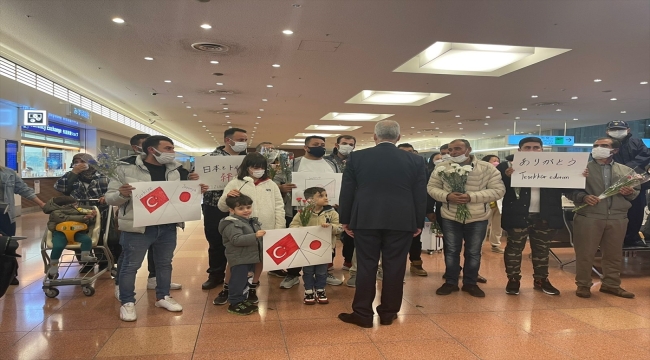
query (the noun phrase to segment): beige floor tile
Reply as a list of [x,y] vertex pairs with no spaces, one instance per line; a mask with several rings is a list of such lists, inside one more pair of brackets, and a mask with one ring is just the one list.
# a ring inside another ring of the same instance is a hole
[[2,311],[2,321],[0,321],[0,333],[9,332],[24,332],[32,330],[44,321],[52,313],[47,313],[42,310],[32,309],[30,310],[14,310]]
[[650,328],[650,319],[632,313],[623,309],[612,307],[605,308],[568,309],[557,310],[574,318],[589,324],[601,330],[619,330],[641,328]]
[[213,305],[211,299],[205,307],[202,323],[205,324],[231,323],[236,322],[261,322],[259,323],[278,321],[279,319],[275,304],[267,302],[260,301],[257,305],[259,309],[257,313],[247,316],[240,316],[228,313],[227,310],[228,305]]
[[313,344],[314,339],[319,339],[319,343],[323,345],[330,345],[352,343],[368,343],[371,341],[367,334],[360,328],[354,325],[341,322],[338,318],[334,317],[335,318],[323,319],[287,320],[282,322],[282,326],[288,349],[290,350],[295,347],[308,346]]
[[425,315],[398,315],[397,319],[393,321],[393,324],[389,326],[379,325],[379,319],[377,315],[375,319],[376,326],[370,329],[363,329],[373,342],[386,342],[395,341],[416,340],[435,339],[449,337],[449,335],[445,332],[429,318]]
[[433,339],[414,341],[384,342],[375,343],[384,357],[389,360],[418,359],[447,359],[452,360],[479,359],[474,354],[456,340],[449,338],[443,338],[439,339]]
[[192,360],[193,353],[187,353],[183,354],[163,354],[149,355],[127,356],[120,356],[106,358],[112,360]]
[[282,301],[274,302],[278,313],[281,320],[298,319],[333,319],[340,313],[347,312],[351,312],[351,308],[348,302],[336,301],[328,294],[328,296],[330,303],[324,305],[320,304],[308,305],[302,304],[302,292],[301,294],[301,298],[290,301]]
[[342,356],[347,360],[373,360],[384,359],[377,347],[371,343],[353,343],[351,344],[317,345],[298,347],[289,347],[289,354],[292,359],[313,359],[317,358],[336,359]]
[[597,333],[581,333],[559,334],[551,334],[539,335],[538,338],[553,348],[571,357],[578,359],[600,359],[604,360],[615,359],[646,359],[650,358],[650,352],[645,349],[639,348],[631,341],[621,339],[606,332],[601,332]]
[[219,352],[267,349],[276,348],[285,348],[285,344],[282,333],[282,329],[279,322],[273,321],[261,322],[247,322],[222,324],[202,324],[197,341],[195,351],[197,353]]
[[468,338],[459,341],[464,345],[481,359],[566,359],[567,355],[560,352],[548,345],[532,336],[533,335],[517,335],[504,338],[492,338],[487,341],[482,338]]
[[[126,328],[137,327],[152,327],[167,326],[190,325],[200,325],[202,321],[205,305],[203,304],[181,304],[184,310],[180,312],[170,312],[165,309],[155,307],[153,303],[144,305],[137,303],[136,309],[138,320],[134,322],[127,322],[119,321],[118,327]],[[119,320],[117,316],[113,316]]]
[[0,349],[8,349],[11,347],[23,337],[29,333],[27,332],[0,332]]
[[254,359],[275,360],[288,360],[289,356],[285,348],[272,348],[268,349],[246,350],[236,350],[224,352],[214,352],[200,353],[198,352],[194,354],[193,360],[212,360],[217,358],[220,360],[250,360]]
[[453,337],[459,339],[470,337],[481,337],[485,338],[492,337],[509,337],[521,334],[526,334],[525,331],[501,318],[494,313],[489,313],[464,313],[442,314],[429,314],[428,316],[439,326]]
[[590,325],[559,311],[553,310],[533,310],[531,311],[518,311],[500,312],[495,313],[507,321],[516,325],[527,332],[532,334],[551,333],[586,332],[595,332],[600,330]]
[[615,330],[605,332],[608,334],[616,337],[633,344],[638,347],[643,349],[650,350],[650,329],[644,329]]
[[95,356],[110,337],[114,330],[112,329],[96,329],[92,331],[81,330],[63,331],[41,332],[31,332],[18,341],[9,352],[10,354],[9,358],[24,359],[89,359]]
[[97,356],[99,357],[122,356],[134,356],[160,354],[189,353],[194,350],[199,329],[199,325],[179,325],[175,326],[147,327],[123,328],[117,329],[113,334]]

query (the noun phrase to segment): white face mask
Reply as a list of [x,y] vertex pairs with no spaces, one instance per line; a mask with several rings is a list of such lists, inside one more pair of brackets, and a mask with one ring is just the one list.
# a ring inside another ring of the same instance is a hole
[[453,157],[450,157],[451,161],[455,162],[456,163],[461,163],[465,162],[468,158],[465,154],[461,154],[461,155]]
[[135,151],[137,155],[141,155],[145,153],[144,152],[142,148],[143,147],[137,146],[136,145],[136,149]]
[[442,155],[442,160],[447,160],[451,158],[451,155],[447,154],[443,154],[445,155]]
[[252,176],[253,177],[257,179],[261,178],[265,173],[265,170],[249,170],[249,172]]
[[175,161],[175,154],[174,152],[168,153],[170,152],[164,152],[162,153],[154,149],[154,151],[153,155],[157,162],[161,164],[167,164],[171,163]]
[[345,156],[349,155],[353,150],[354,146],[350,145],[339,145],[339,153]]
[[597,147],[592,149],[591,153],[593,158],[596,159],[606,159],[610,157],[611,155],[611,149],[601,147]]
[[231,139],[234,143],[234,145],[231,145],[232,150],[238,153],[245,151],[247,148],[247,142],[237,142]]
[[444,159],[440,159],[438,160],[434,160],[433,163],[436,164],[436,165],[441,163],[445,161]]
[[627,130],[625,129],[621,130],[609,130],[608,133],[611,137],[618,139],[622,139],[626,137],[628,134]]

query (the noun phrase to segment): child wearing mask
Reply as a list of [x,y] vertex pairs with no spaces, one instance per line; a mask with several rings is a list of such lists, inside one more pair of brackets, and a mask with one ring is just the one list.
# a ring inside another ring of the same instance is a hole
[[[269,177],[266,158],[259,153],[248,153],[239,168],[237,178],[229,182],[224,189],[223,194],[219,200],[218,205],[219,209],[225,212],[230,210],[227,202],[228,198],[246,195],[252,199],[252,217],[256,217],[261,224],[261,230],[281,229],[286,228],[284,202],[278,186]],[[262,270],[262,262],[255,264],[254,274],[248,295],[248,300],[252,303],[258,303],[256,292]],[[225,305],[228,301],[229,291],[230,265],[228,265],[223,289],[213,301],[214,305]]]
[[226,300],[230,305],[227,312],[238,315],[249,315],[259,310],[253,303],[255,302],[246,297],[250,290],[251,286],[247,279],[249,272],[254,270],[257,264],[261,264],[262,258],[262,238],[266,232],[260,229],[260,224],[256,218],[252,217],[252,206],[254,202],[251,198],[245,195],[234,197],[227,197],[226,203],[229,209],[230,215],[220,221],[219,230],[222,235],[225,249],[225,253],[228,263],[227,267],[228,271],[226,281],[230,281],[231,289]]
[[[339,221],[339,215],[329,203],[326,190],[319,187],[312,187],[304,190],[304,197],[309,201],[313,202],[314,206],[311,217],[307,226],[319,226],[331,228],[332,240],[332,248],[334,248],[336,240],[336,236],[344,232]],[[328,304],[328,299],[324,290],[327,278],[328,263],[316,265],[306,266],[302,267],[303,273],[303,280],[305,289],[304,300],[304,304],[311,305],[316,303],[323,304]],[[291,228],[295,228],[302,227],[300,218],[300,214],[296,214],[290,225]]]
[[[50,266],[47,272],[49,278],[54,279],[58,277],[59,260],[63,251],[68,244],[68,241],[64,233],[56,230],[56,226],[60,223],[65,222],[75,222],[87,224],[93,223],[97,213],[93,210],[79,208],[77,202],[73,197],[67,196],[61,196],[50,199],[43,208],[43,212],[50,215],[47,226],[52,233],[52,243],[53,245],[50,258],[51,258]],[[96,262],[97,258],[89,254],[92,247],[92,241],[86,231],[79,231],[74,236],[75,242],[81,243],[81,262]]]

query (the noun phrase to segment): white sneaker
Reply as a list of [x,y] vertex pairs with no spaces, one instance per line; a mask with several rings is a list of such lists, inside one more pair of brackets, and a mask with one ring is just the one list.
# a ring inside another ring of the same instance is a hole
[[120,319],[123,321],[130,322],[135,321],[137,320],[137,316],[135,308],[135,305],[132,301],[121,306],[120,311]]
[[179,312],[183,309],[181,305],[176,302],[173,298],[169,296],[165,296],[164,299],[159,300],[155,302],[155,306],[164,308],[172,312]]
[[327,274],[326,282],[328,285],[337,286],[344,284],[342,283],[344,282],[334,276],[330,273]]
[[115,285],[115,288],[114,293],[115,297],[119,302],[120,300],[120,296],[119,285]]
[[[156,288],[157,284],[157,281],[155,277],[151,278],[148,278],[147,283],[147,288],[148,290],[152,290]],[[182,289],[182,284],[175,283],[171,282],[170,285],[170,290],[178,290]]]
[[299,277],[290,275],[287,275],[283,280],[280,285],[280,288],[285,289],[289,289],[294,286],[300,284],[300,282]]

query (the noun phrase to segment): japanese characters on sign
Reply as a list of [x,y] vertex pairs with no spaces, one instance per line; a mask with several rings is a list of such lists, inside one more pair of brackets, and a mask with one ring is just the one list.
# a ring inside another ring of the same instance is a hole
[[219,190],[223,190],[226,184],[237,177],[237,174],[244,157],[245,156],[204,156],[195,158],[195,171],[199,176],[202,182],[209,185],[209,191]]
[[589,158],[589,153],[561,152],[519,152],[515,154],[511,165],[514,170],[511,176],[511,181],[512,187],[566,188],[585,188],[585,178],[582,174],[586,168]]

